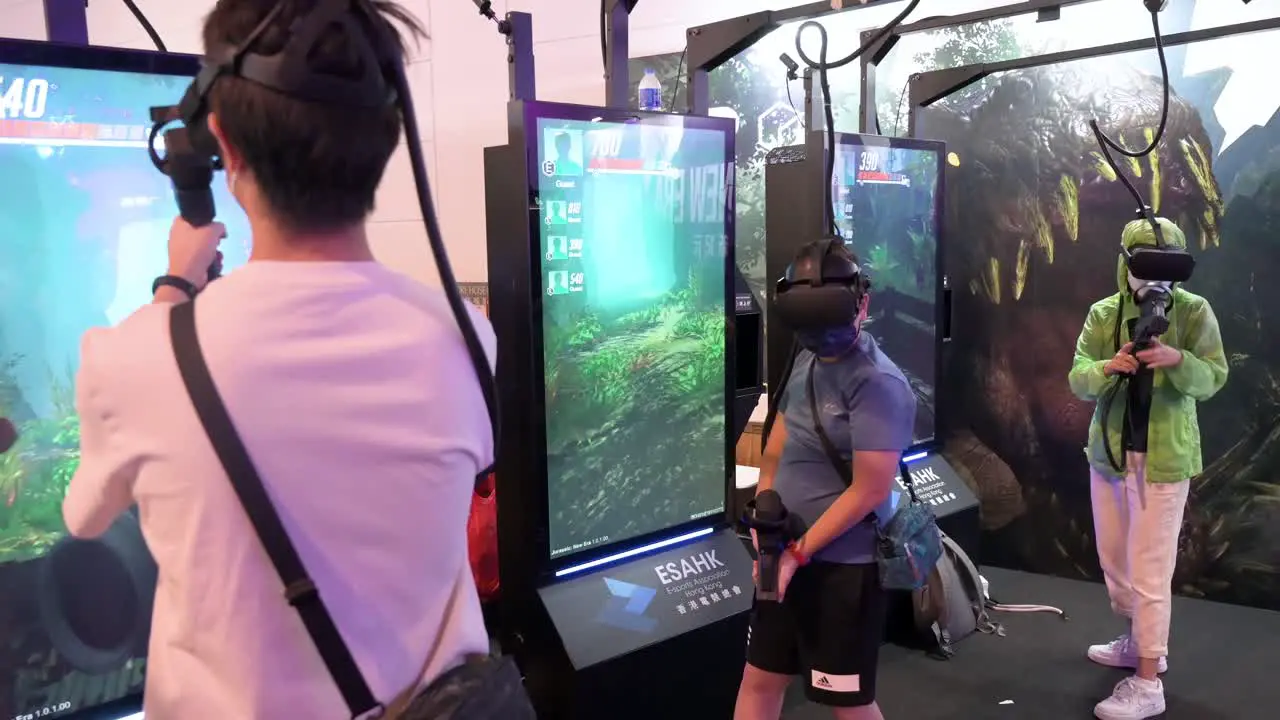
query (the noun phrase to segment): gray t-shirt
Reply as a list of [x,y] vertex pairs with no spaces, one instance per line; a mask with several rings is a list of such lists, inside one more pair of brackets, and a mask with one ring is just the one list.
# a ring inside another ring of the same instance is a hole
[[[880,350],[872,335],[862,332],[855,349],[837,361],[818,361],[814,370],[816,405],[827,437],[846,461],[857,451],[905,451],[912,443],[917,400],[909,383],[895,363]],[[849,486],[832,465],[815,430],[807,388],[809,371],[816,358],[811,352],[801,351],[778,405],[784,415],[787,439],[773,484],[786,506],[812,526]],[[860,523],[816,554],[813,559],[834,563],[860,564],[874,562],[875,529],[870,523]],[[892,516],[895,502],[893,496],[875,511],[882,524]]]

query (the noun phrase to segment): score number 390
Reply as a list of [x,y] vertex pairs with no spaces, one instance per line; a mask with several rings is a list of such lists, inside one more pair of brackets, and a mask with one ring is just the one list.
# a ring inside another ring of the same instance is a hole
[[10,79],[0,76],[0,120],[9,119],[20,119],[39,120],[45,115],[50,87],[48,81],[41,78],[26,79],[21,77]]

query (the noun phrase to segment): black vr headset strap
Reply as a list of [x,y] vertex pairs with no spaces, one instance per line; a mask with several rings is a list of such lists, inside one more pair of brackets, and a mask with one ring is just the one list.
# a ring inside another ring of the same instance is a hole
[[357,718],[383,707],[374,697],[287,533],[219,395],[201,351],[195,323],[195,301],[173,305],[170,316],[171,341],[181,376],[199,418],[257,535],[285,588],[285,598],[297,612],[353,717]]
[[246,79],[297,98],[316,102],[375,108],[387,106],[395,97],[386,80],[384,58],[379,55],[379,50],[389,53],[389,49],[375,47],[374,42],[356,42],[353,49],[360,55],[359,62],[364,75],[351,79],[320,75],[312,72],[308,64],[309,57],[331,27],[341,27],[350,38],[369,37],[360,21],[368,22],[378,42],[383,42],[385,35],[378,26],[382,21],[377,12],[363,3],[350,0],[320,0],[314,9],[290,28],[290,38],[283,49],[271,55],[264,55],[243,51],[251,49],[251,43],[242,44],[237,74]]
[[798,340],[793,338],[792,345],[789,353],[788,360],[783,372],[779,377],[779,387],[773,389],[768,395],[768,411],[763,425],[761,441],[761,451],[767,446],[768,440],[777,417],[779,404],[783,395],[787,390],[795,363],[801,349]]
[[1140,210],[1140,215],[1152,226],[1156,248],[1163,251],[1167,249],[1166,247],[1162,228],[1154,212],[1150,206],[1144,205]]
[[831,238],[822,238],[814,247],[814,255],[812,259],[812,267],[814,275],[809,280],[810,287],[821,287],[824,283],[824,271],[825,261],[830,251],[833,241]]
[[[832,466],[839,474],[846,485],[851,485],[853,481],[851,462],[844,459],[837,450],[827,434],[821,421],[816,400],[814,374],[818,360],[815,356],[808,370],[807,385],[807,391],[809,398],[809,404],[815,431]],[[900,454],[899,463],[899,469],[903,483],[906,487],[913,504],[920,503],[906,465]],[[867,517],[874,521],[876,514],[872,513]]]

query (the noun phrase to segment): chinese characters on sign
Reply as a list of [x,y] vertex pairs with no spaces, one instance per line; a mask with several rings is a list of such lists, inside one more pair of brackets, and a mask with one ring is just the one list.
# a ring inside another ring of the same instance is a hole
[[732,587],[713,591],[696,599],[681,603],[676,606],[677,612],[681,615],[685,615],[697,611],[701,609],[742,594],[742,588],[736,585]]

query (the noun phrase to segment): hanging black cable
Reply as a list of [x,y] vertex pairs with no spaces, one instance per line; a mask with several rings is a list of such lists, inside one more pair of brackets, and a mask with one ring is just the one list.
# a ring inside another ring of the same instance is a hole
[[[1150,13],[1162,80],[1162,103],[1161,118],[1156,131],[1146,147],[1137,151],[1131,151],[1109,137],[1102,131],[1096,119],[1091,119],[1089,125],[1098,142],[1105,161],[1133,198],[1140,216],[1151,224],[1157,245],[1163,247],[1163,234],[1155,215],[1133,183],[1122,170],[1112,154],[1112,150],[1134,160],[1146,157],[1156,151],[1166,131],[1170,108],[1171,86],[1163,38],[1158,15],[1167,0],[1144,0]],[[1122,447],[1119,459],[1112,446],[1109,431],[1109,421],[1115,402],[1131,385],[1129,376],[1121,375],[1116,378],[1099,399],[1104,451],[1111,466],[1116,472],[1125,473],[1126,465]],[[1125,301],[1122,291],[1113,331],[1114,352],[1119,352]],[[1135,433],[1127,410],[1122,436],[1122,445]]]
[[[825,154],[823,207],[828,233],[833,236],[838,235],[834,217],[835,149],[834,115],[832,105],[828,71],[849,65],[858,59],[869,49],[876,46],[899,26],[919,5],[920,0],[911,0],[903,11],[874,35],[871,39],[849,55],[839,60],[829,62],[827,58],[829,41],[827,29],[819,22],[811,20],[805,22],[798,28],[796,36],[796,48],[798,56],[809,67],[818,71],[820,87],[823,95],[823,109],[826,126],[827,150]],[[819,34],[819,45],[818,60],[814,60],[807,55],[801,43],[805,30],[815,28]]]
[[599,21],[599,39],[601,52],[602,66],[607,73],[608,67],[608,50],[607,30],[608,0],[601,0],[600,4]]
[[124,4],[141,25],[159,52],[168,52],[164,43],[155,29],[133,0],[123,0]]
[[678,92],[683,74],[687,55],[688,45],[682,51],[680,56],[669,102],[665,107],[671,112],[676,112],[675,104],[678,96]]

